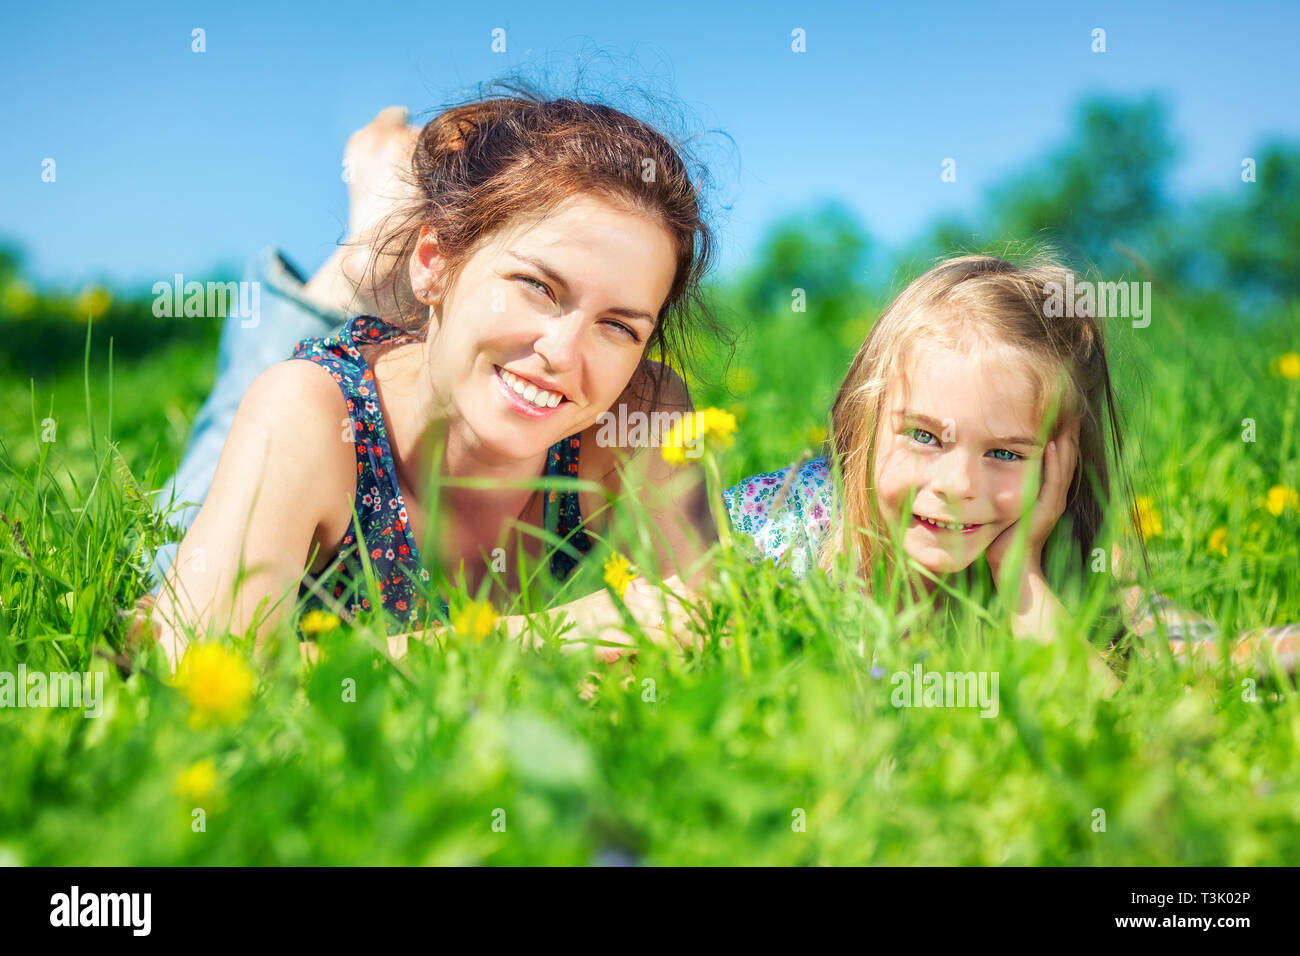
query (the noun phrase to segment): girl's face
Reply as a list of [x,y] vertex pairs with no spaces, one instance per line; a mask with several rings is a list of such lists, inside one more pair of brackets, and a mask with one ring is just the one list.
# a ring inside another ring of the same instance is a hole
[[875,486],[882,515],[890,529],[902,526],[905,551],[933,574],[952,573],[968,567],[1001,532],[1020,517],[1025,469],[1039,466],[1035,437],[1042,422],[1035,409],[1033,385],[1013,353],[983,349],[970,354],[935,346],[921,346],[913,353],[908,374],[909,390],[900,382],[886,399],[876,438]]
[[[466,430],[464,437],[473,447],[493,457],[511,459],[533,458],[563,437],[584,430],[613,405],[634,374],[671,286],[677,264],[671,237],[661,225],[592,197],[576,196],[543,221],[502,230],[472,254],[430,325],[426,361],[435,392],[447,406],[448,417]],[[435,236],[429,235],[418,245],[411,264],[412,288],[434,288],[440,263]]]

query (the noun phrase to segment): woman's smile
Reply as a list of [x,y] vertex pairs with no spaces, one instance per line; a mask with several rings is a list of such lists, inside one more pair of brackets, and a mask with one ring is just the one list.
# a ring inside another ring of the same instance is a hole
[[532,419],[546,419],[556,412],[560,407],[572,403],[562,393],[541,388],[535,383],[498,366],[493,366],[495,380],[508,405],[518,413]]

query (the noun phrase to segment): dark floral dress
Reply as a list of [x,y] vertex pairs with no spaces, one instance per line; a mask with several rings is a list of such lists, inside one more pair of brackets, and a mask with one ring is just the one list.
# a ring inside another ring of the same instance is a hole
[[[356,514],[343,537],[343,549],[314,582],[316,588],[331,596],[335,604],[353,614],[372,609],[362,570],[368,563],[377,579],[385,611],[417,630],[428,624],[431,613],[428,597],[430,576],[410,528],[402,491],[398,484],[386,428],[376,392],[374,374],[358,347],[385,342],[402,344],[422,339],[373,316],[362,315],[351,318],[338,334],[302,340],[290,357],[315,362],[329,371],[344,395],[356,456],[357,478],[354,506]],[[592,543],[583,528],[577,491],[546,490],[543,509],[545,527],[567,542],[581,556],[588,552]],[[577,478],[581,437],[575,434],[557,442],[548,452],[545,476]],[[550,571],[558,579],[566,578],[580,559],[558,548],[551,553]],[[299,594],[302,612],[328,608],[308,576]],[[447,611],[446,600],[435,598],[444,615]]]

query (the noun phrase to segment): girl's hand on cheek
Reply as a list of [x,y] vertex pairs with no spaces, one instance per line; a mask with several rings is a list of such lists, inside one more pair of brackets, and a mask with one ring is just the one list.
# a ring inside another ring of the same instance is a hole
[[[1041,573],[1042,551],[1047,538],[1066,508],[1069,490],[1078,456],[1079,423],[1075,422],[1044,449],[1042,483],[1031,514],[1026,559],[1022,574]],[[1002,564],[1021,523],[1021,519],[1017,519],[1001,532],[986,549],[986,556],[996,579],[1001,587]]]

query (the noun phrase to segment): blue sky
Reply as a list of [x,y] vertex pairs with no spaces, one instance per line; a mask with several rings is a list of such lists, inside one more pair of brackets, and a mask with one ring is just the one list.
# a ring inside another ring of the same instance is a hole
[[[1165,95],[1182,152],[1175,187],[1184,196],[1239,184],[1240,161],[1269,138],[1299,139],[1298,3],[680,3],[606,2],[417,3],[10,3],[0,15],[0,71],[5,135],[0,140],[0,237],[21,242],[39,279],[73,286],[92,280],[134,285],[241,263],[264,246],[276,243],[309,272],[328,255],[347,221],[340,152],[349,133],[390,102],[421,112],[510,69],[548,76],[567,93],[578,63],[598,54],[593,93],[624,82],[675,98],[689,127],[724,130],[709,139],[717,185],[724,272],[746,265],[769,221],[835,196],[853,209],[876,240],[901,244],[942,213],[973,211],[986,188],[1054,146],[1068,131],[1076,102],[1089,92]],[[48,156],[57,162],[57,182],[41,182],[41,162]],[[940,182],[940,163],[956,158],[958,182]],[[191,53],[191,29],[205,29],[207,53]],[[791,52],[791,30],[806,30],[807,53]],[[506,29],[506,53],[491,52],[492,29]],[[1107,52],[1090,50],[1094,27],[1106,29]]]

